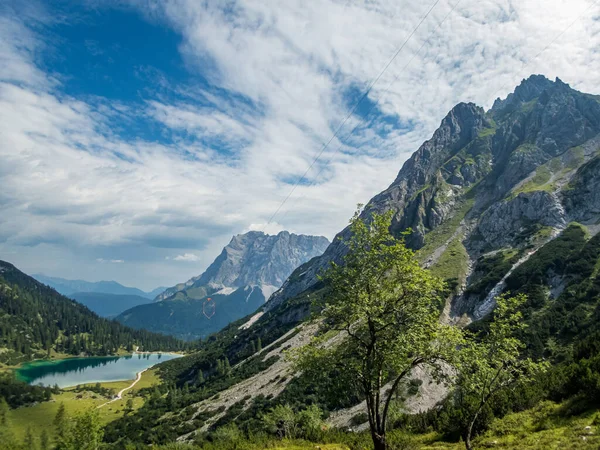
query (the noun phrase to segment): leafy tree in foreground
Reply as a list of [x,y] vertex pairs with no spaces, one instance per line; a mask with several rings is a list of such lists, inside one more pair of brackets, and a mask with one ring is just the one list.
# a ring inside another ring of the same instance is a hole
[[323,313],[325,324],[332,329],[341,331],[339,340],[333,345],[324,345],[323,338],[318,338],[299,351],[296,361],[299,369],[307,372],[312,376],[329,376],[329,385],[337,385],[343,390],[353,390],[366,400],[371,436],[376,450],[386,449],[386,425],[391,402],[401,382],[407,380],[412,370],[419,366],[429,366],[434,376],[441,376],[443,363],[453,358],[461,341],[461,330],[440,324],[438,307],[444,286],[442,281],[420,266],[411,250],[390,234],[391,214],[373,214],[369,222],[363,221],[357,212],[351,221],[351,238],[347,241],[348,251],[343,265],[333,264],[322,278],[330,286],[330,293]]
[[81,450],[97,450],[100,446],[104,434],[102,426],[99,419],[99,415],[97,410],[90,410],[76,417],[73,429],[73,434],[74,448]]
[[487,330],[478,336],[473,336],[467,340],[461,351],[460,362],[458,366],[459,374],[456,387],[458,396],[467,419],[464,424],[463,438],[467,450],[472,450],[471,440],[476,422],[483,409],[494,396],[500,392],[515,386],[517,382],[529,382],[548,368],[547,362],[537,362],[521,356],[526,345],[515,335],[526,327],[519,309],[528,300],[524,294],[513,297],[501,296],[497,298],[497,306],[494,312],[494,317]]

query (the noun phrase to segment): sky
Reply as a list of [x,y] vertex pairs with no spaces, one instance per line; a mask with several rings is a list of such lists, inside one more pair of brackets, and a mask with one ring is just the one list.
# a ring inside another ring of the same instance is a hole
[[428,0],[421,2],[402,0],[134,0],[22,1],[4,0],[0,6],[0,256],[26,272],[93,281],[112,280],[147,290],[184,281],[203,272],[233,235],[255,229],[271,234],[283,231],[332,237],[346,225],[358,203],[364,203],[391,183],[404,162],[435,129],[456,102],[474,102],[488,109],[496,97],[504,97],[533,72],[560,78],[578,90],[600,94],[600,2],[592,0]]

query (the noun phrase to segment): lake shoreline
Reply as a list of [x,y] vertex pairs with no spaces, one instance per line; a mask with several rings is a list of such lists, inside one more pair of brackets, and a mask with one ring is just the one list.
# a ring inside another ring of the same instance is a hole
[[135,380],[140,372],[172,359],[183,357],[183,355],[175,352],[136,352],[115,356],[105,356],[75,357],[49,360],[45,359],[30,361],[23,364],[18,368],[14,370],[15,375],[19,380],[32,385],[41,384],[47,386],[53,386],[58,384],[61,389],[67,389],[79,385],[99,383],[109,383]]
[[176,355],[182,357],[186,355],[182,352],[164,351],[156,351],[150,352],[138,351],[122,353],[119,353],[111,355],[71,355],[61,356],[57,358],[37,358],[20,363],[17,365],[8,365],[2,368],[3,370],[12,371],[16,371],[27,365],[34,363],[40,363],[59,362],[73,359],[84,358],[117,358],[131,356],[138,354],[159,354]]

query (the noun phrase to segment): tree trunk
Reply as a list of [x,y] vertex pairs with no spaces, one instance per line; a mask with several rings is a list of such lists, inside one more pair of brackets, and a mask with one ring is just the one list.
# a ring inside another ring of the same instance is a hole
[[472,450],[471,439],[471,434],[469,431],[465,437],[465,444],[466,450]]
[[387,448],[386,439],[385,434],[383,435],[373,432],[372,437],[374,445],[374,450],[386,450]]
[[472,450],[471,438],[474,425],[478,416],[479,412],[480,411],[478,411],[471,422],[470,423],[465,436],[465,444],[466,450]]

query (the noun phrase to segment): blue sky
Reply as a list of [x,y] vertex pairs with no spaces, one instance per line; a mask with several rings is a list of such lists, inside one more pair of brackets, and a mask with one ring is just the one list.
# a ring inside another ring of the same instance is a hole
[[[331,237],[345,225],[357,203],[363,203],[389,185],[408,156],[431,135],[449,109],[459,101],[473,101],[488,108],[497,96],[504,96],[532,72],[560,78],[583,91],[597,93],[600,82],[600,13],[591,1],[442,0],[428,4],[392,0],[236,1],[155,0],[9,1],[0,5],[0,208],[0,258],[14,263],[27,272],[90,280],[111,279],[146,289],[183,281],[202,272],[234,234],[256,229],[271,233],[281,230]],[[432,6],[436,5],[353,114],[342,121]],[[298,186],[269,224],[269,220],[297,182]],[[537,54],[566,28],[566,32],[537,58]],[[303,175],[322,151],[320,159]]]

